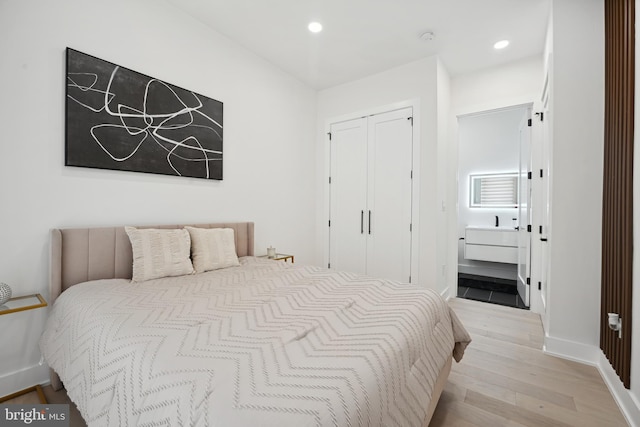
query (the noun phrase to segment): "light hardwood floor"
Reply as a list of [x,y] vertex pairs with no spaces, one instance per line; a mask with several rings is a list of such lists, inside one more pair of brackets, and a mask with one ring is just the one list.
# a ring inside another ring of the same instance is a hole
[[430,427],[449,426],[471,427],[524,426],[538,427],[553,426],[610,427],[628,425],[625,420],[596,368],[547,355],[542,352],[543,332],[540,317],[528,311],[457,298],[451,300],[450,304],[471,334],[473,341],[468,348],[460,364],[454,363],[450,376],[431,423]]
[[[538,427],[561,426],[598,427],[628,426],[596,368],[546,355],[542,351],[543,332],[539,316],[528,311],[461,299],[451,299],[450,304],[472,336],[473,340],[460,364],[454,362],[448,382],[433,417],[430,427],[450,426],[455,427],[518,427],[525,426]],[[49,385],[42,388],[49,403],[70,403],[65,391],[54,392]],[[71,427],[86,426],[75,408],[71,403]],[[37,396],[35,392],[32,397],[37,404]]]

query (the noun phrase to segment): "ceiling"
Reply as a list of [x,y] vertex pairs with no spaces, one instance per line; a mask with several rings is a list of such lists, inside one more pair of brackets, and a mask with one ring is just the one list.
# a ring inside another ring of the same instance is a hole
[[[453,76],[542,54],[551,0],[240,0],[167,0],[175,6],[314,88],[324,89],[398,66],[436,53]],[[319,21],[324,27],[322,32],[315,34],[308,31],[307,26],[310,21]],[[493,49],[493,43],[506,38],[511,42],[507,48],[499,51]],[[436,35],[432,41],[421,41],[420,34],[430,30]]]

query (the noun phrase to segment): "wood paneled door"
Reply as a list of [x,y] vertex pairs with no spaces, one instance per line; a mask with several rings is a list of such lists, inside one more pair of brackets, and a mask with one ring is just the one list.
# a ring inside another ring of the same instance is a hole
[[329,268],[411,283],[413,151],[413,110],[409,107],[401,109],[331,124],[330,129],[330,171],[329,186],[330,190],[329,243]]

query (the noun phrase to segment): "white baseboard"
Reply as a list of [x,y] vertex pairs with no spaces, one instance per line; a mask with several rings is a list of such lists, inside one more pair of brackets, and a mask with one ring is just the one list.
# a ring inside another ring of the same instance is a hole
[[596,367],[630,427],[640,427],[640,402],[625,388],[604,354],[600,348],[596,346],[591,346],[567,340],[548,336],[545,336],[543,351],[548,354],[562,358],[586,364]]
[[599,349],[600,354],[598,368],[602,377],[626,419],[630,427],[640,427],[640,404],[629,391],[626,389],[603,352]]
[[450,293],[450,289],[451,288],[447,287],[442,291],[440,293],[441,297],[446,301],[447,301],[451,298]]
[[594,366],[598,366],[599,355],[600,349],[596,347],[568,340],[552,337],[546,334],[544,341],[543,351],[548,354],[562,358],[590,365]]
[[47,364],[41,365],[36,364],[22,369],[18,371],[6,374],[0,377],[0,397],[8,395],[25,389],[38,384],[45,384],[49,382],[49,370]]

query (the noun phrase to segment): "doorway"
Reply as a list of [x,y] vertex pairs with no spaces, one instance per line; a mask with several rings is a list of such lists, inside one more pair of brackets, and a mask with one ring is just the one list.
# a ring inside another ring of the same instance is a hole
[[458,117],[459,154],[458,159],[458,297],[519,308],[529,308],[530,233],[529,219],[531,205],[530,200],[531,194],[529,174],[530,169],[531,114],[532,104],[522,105],[470,114]]

